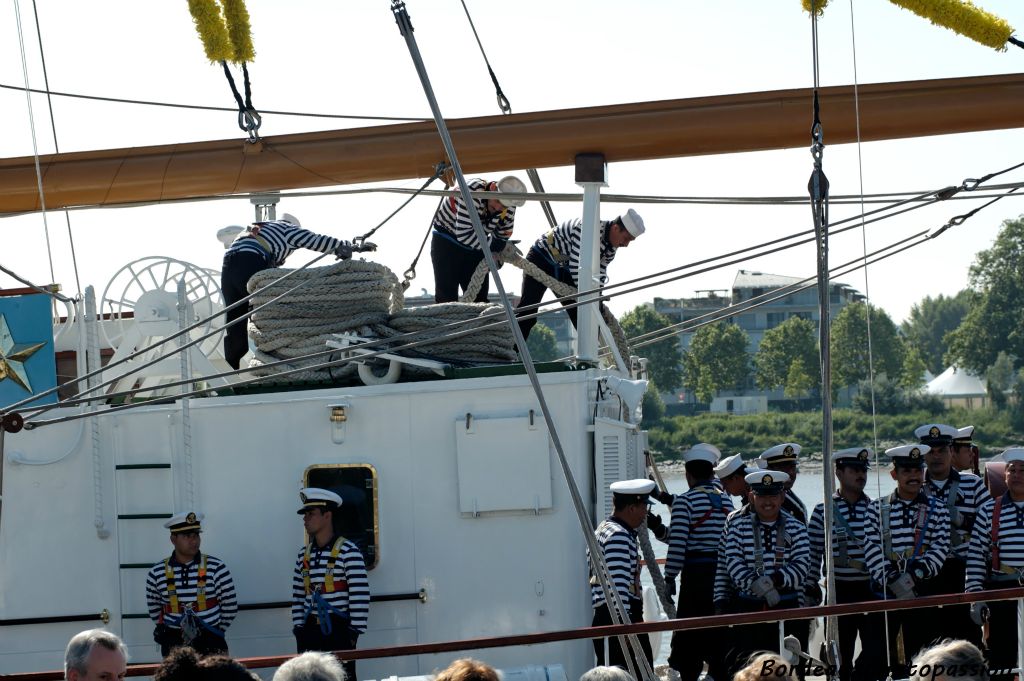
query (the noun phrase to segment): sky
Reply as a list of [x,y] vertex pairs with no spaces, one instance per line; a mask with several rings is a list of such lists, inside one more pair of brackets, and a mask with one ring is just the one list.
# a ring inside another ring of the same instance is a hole
[[[466,0],[484,47],[514,112],[521,112],[811,86],[813,77],[810,21],[797,0],[636,0],[521,0],[515,3]],[[248,0],[257,57],[250,68],[255,108],[357,115],[429,117],[428,107],[387,0]],[[206,60],[185,3],[110,0],[101,4],[47,0],[38,3],[39,31],[51,90],[81,94],[217,106],[234,106],[223,72]],[[115,300],[124,290],[123,266],[151,255],[182,259],[200,268],[219,269],[223,248],[214,236],[220,227],[254,219],[247,198],[224,201],[70,212],[70,234],[64,212],[0,219],[0,264],[36,283],[60,282],[65,293],[77,293],[71,237],[81,284]],[[819,22],[819,72],[822,86],[1019,72],[1024,66],[1024,50],[998,52],[928,23],[885,0],[832,0]],[[867,192],[932,190],[1019,164],[1024,134],[1019,130],[828,146],[828,110],[822,113],[826,146],[823,163],[834,196]],[[808,206],[740,206],[636,205],[649,229],[608,268],[614,283],[812,227]],[[610,193],[704,196],[804,196],[812,162],[808,148],[608,165]],[[924,296],[951,295],[967,285],[974,254],[992,245],[1002,221],[1024,213],[1021,199],[1007,198],[925,245],[843,278],[900,322]],[[232,112],[201,112],[53,98],[53,119],[61,152],[243,137]],[[443,114],[453,118],[499,114],[489,76],[459,0],[408,0],[414,31]],[[296,215],[308,229],[346,239],[364,233],[396,208],[404,196],[377,194],[284,199],[278,209]],[[22,86],[44,87],[32,2],[17,0],[0,6],[0,85]],[[832,262],[846,261],[922,229],[934,229],[979,204],[962,201],[939,204],[832,239]],[[400,275],[412,261],[437,202],[418,198],[376,234],[377,259]],[[657,297],[689,297],[697,290],[730,289],[738,264],[662,286],[611,299],[617,315]],[[0,88],[3,126],[0,157],[32,156],[33,136],[25,93]],[[807,246],[744,263],[747,270],[801,277],[815,274],[814,250]],[[266,136],[371,124],[267,115],[260,133]],[[518,211],[514,236],[527,246],[548,228],[537,202]],[[30,99],[38,152],[55,151],[46,98],[36,94]],[[976,4],[1016,25],[1024,25],[1024,7],[1016,0],[980,0]],[[570,167],[540,170],[548,192],[577,192]],[[423,254],[410,295],[434,288],[428,253]],[[509,292],[520,290],[520,271],[506,266],[501,275]],[[580,203],[555,203],[559,221],[579,216]],[[832,222],[858,214],[859,206],[833,205]],[[631,206],[605,202],[600,215],[609,220]],[[422,177],[370,186],[419,187]],[[295,268],[313,256],[300,250],[288,262]],[[998,178],[1009,183],[1024,178],[1024,169]],[[20,285],[0,273],[0,288]],[[526,180],[524,169],[507,169]],[[14,8],[20,7],[21,37]]]

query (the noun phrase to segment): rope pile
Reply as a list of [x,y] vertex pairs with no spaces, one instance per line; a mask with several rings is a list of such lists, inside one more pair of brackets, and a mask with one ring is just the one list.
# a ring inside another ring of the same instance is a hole
[[[309,281],[304,287],[253,314],[248,325],[248,333],[256,344],[255,357],[250,362],[250,368],[257,368],[268,363],[300,357],[325,350],[327,341],[336,333],[355,332],[365,335],[368,327],[385,324],[391,315],[402,308],[403,293],[397,277],[386,267],[377,263],[360,260],[346,260],[324,267],[311,268],[294,274],[283,283],[275,283],[291,270],[277,268],[264,270],[252,276],[247,286],[250,293],[256,293],[251,300],[253,308],[266,303],[296,283]],[[355,371],[355,365],[348,364],[335,368],[312,369],[289,375],[286,380],[330,381]],[[322,356],[310,359],[298,359],[292,364],[252,373],[269,376],[279,371],[324,363]]]
[[[523,270],[524,274],[533,278],[543,284],[559,298],[573,296],[578,293],[577,289],[554,278],[526,259],[514,244],[510,242],[499,252],[494,254],[498,263],[508,263]],[[599,307],[603,318],[610,330],[616,346],[623,360],[628,363],[632,352],[624,332],[615,317],[602,302]],[[471,301],[475,298],[489,273],[486,261],[482,259],[470,280],[460,301]]]
[[[422,332],[429,341],[407,350],[396,348],[394,353],[437,360],[456,365],[511,362],[517,359],[511,332],[506,326],[494,327],[452,337],[450,323],[458,322],[460,330],[478,328],[494,321],[483,317],[500,311],[500,307],[484,303],[450,303],[405,309],[401,284],[393,272],[381,264],[359,260],[347,260],[328,266],[297,272],[281,284],[277,281],[292,270],[268,269],[255,274],[248,283],[253,308],[267,303],[286,289],[304,281],[306,286],[252,314],[247,331],[256,345],[254,356],[249,365],[255,375],[271,378],[280,371],[313,367],[326,361],[323,356],[306,358],[310,354],[322,352],[334,334],[348,332],[367,338],[390,338],[411,332]],[[332,381],[356,372],[357,365],[350,363],[336,367],[312,368],[289,375],[285,381]],[[401,369],[407,374],[421,373],[427,370],[404,364]],[[295,361],[268,369],[259,368],[282,359]]]

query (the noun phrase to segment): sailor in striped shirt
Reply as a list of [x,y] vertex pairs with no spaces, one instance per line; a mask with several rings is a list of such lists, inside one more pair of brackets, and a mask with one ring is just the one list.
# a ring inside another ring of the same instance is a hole
[[[302,229],[297,218],[285,213],[280,220],[253,223],[241,231],[228,247],[224,256],[221,275],[221,287],[226,308],[248,296],[247,283],[254,274],[265,269],[282,266],[289,255],[299,248],[325,253],[333,253],[344,260],[350,258],[353,248],[350,242]],[[248,352],[247,323],[239,320],[249,312],[250,306],[241,305],[226,312],[226,331],[224,341],[225,360],[234,368],[238,370],[241,358]],[[361,250],[375,250],[375,245],[366,243]]]
[[[484,255],[474,228],[470,211],[460,194],[455,194],[440,201],[432,223],[431,260],[433,265],[435,286],[435,302],[441,303],[458,301],[460,289],[465,290]],[[500,193],[497,198],[472,198],[473,208],[489,241],[488,248],[492,253],[501,252],[513,233],[516,208],[525,205],[525,198],[500,195],[526,193],[526,185],[515,176],[508,176],[497,182],[475,179],[468,181],[469,191],[488,191]],[[489,276],[483,280],[474,302],[488,302]]]
[[175,646],[188,645],[201,654],[228,653],[228,648],[224,635],[237,613],[237,603],[232,577],[226,565],[217,558],[200,552],[203,514],[189,511],[176,514],[163,525],[170,530],[170,539],[174,549],[171,556],[151,567],[146,580],[146,593],[149,616],[155,624],[154,639],[161,647],[161,653],[165,658]]
[[[613,514],[595,529],[596,540],[602,551],[611,581],[610,587],[616,591],[632,623],[643,621],[643,610],[637,537],[637,530],[647,517],[649,494],[656,486],[651,480],[638,479],[611,483],[610,488],[613,494]],[[627,645],[625,637],[607,640],[608,651],[607,662],[605,654],[606,639],[594,639],[593,643],[598,664],[628,668],[623,650]],[[597,571],[591,566],[590,588],[594,612],[591,626],[605,626],[613,623]],[[637,636],[649,663],[653,660],[649,636]],[[633,657],[633,668],[638,669]]]
[[[867,537],[880,537],[882,541],[868,541],[865,549],[873,590],[882,598],[912,599],[940,572],[949,550],[949,515],[944,505],[923,493],[925,456],[930,448],[926,445],[904,445],[886,450],[893,464],[891,474],[898,487],[891,495],[871,501],[864,530]],[[917,610],[888,612],[889,647],[893,661],[897,659],[897,635],[903,629],[904,666],[923,647],[929,644],[934,637],[933,630]],[[894,678],[903,678],[909,674],[909,668],[897,665]]]
[[[781,508],[788,475],[779,471],[761,470],[745,476],[752,491],[752,500],[749,512],[731,515],[723,534],[722,544],[728,577],[734,593],[729,609],[734,613],[753,612],[797,607],[807,578],[809,563],[809,544],[806,526]],[[778,625],[773,622],[743,626],[727,656],[727,667],[734,673],[754,651],[778,649]],[[795,633],[792,622],[786,622],[786,633]]]
[[[582,219],[575,219],[563,223],[542,236],[534,243],[527,256],[527,260],[552,277],[569,286],[579,288],[579,272],[582,237]],[[610,221],[600,221],[598,243],[600,268],[600,287],[607,282],[607,266],[614,258],[619,248],[625,248],[645,231],[644,221],[635,210],[630,209],[625,213]],[[524,273],[520,302],[517,309],[524,315],[536,313],[538,304],[542,301],[547,286],[536,279]],[[521,332],[526,338],[536,322],[536,317],[519,321]],[[570,307],[567,311],[574,326],[577,322],[576,307]],[[584,290],[592,290],[594,286],[584,285]],[[569,305],[572,301],[563,301],[562,305]]]
[[[963,591],[968,546],[979,507],[991,498],[980,477],[955,470],[952,466],[952,442],[958,435],[958,429],[942,424],[928,424],[915,429],[915,435],[931,448],[925,456],[927,468],[924,490],[925,494],[936,498],[937,502],[945,507],[950,517],[950,550],[940,572],[919,595],[955,594]],[[930,612],[935,618],[934,634],[967,640],[977,645],[981,645],[982,631],[970,618],[970,605],[950,605],[921,612],[926,616]],[[944,619],[940,627],[937,622]]]
[[[732,501],[714,476],[714,467],[719,461],[720,451],[712,445],[701,442],[683,453],[688,491],[674,498],[668,534],[668,548],[665,572],[667,588],[672,595],[676,592],[677,579],[680,575],[677,617],[696,617],[714,614],[713,598],[719,544],[728,514],[733,510]],[[702,629],[673,633],[668,664],[679,673],[682,681],[697,681],[707,661],[712,677],[721,678],[720,660],[713,654],[715,641],[721,634],[719,630]]]
[[[715,474],[723,488],[727,493],[738,498],[737,509],[729,514],[726,519],[726,526],[732,517],[749,511],[750,488],[745,479],[747,475],[759,469],[755,466],[745,466],[741,453],[722,459],[719,465],[715,467]],[[728,610],[732,595],[727,572],[725,566],[725,561],[719,559],[717,563],[713,597],[714,609],[714,614],[725,614]],[[724,556],[724,546],[720,544],[717,555]],[[723,538],[725,530],[723,526]]]
[[806,524],[808,519],[808,513],[805,505],[792,490],[793,485],[798,474],[798,457],[801,451],[801,446],[796,443],[784,443],[772,447],[762,453],[760,459],[763,468],[784,472],[789,476],[789,481],[786,486],[783,509],[802,523]]
[[[970,541],[967,559],[965,591],[970,592],[1019,587],[1024,580],[1024,448],[1018,447],[1004,451],[1006,493],[996,499],[989,499],[980,507]],[[975,603],[971,605],[971,617],[980,627],[987,618],[989,623],[987,644],[990,657],[989,669],[1006,669],[1016,667],[1019,648],[1015,601],[996,601],[989,603]]]
[[[297,511],[302,517],[310,542],[299,550],[293,577],[291,616],[298,652],[347,650],[355,648],[359,635],[366,631],[370,596],[365,559],[356,544],[336,534],[333,525],[334,514],[343,502],[339,495],[329,490],[318,488],[305,488],[299,493],[304,506]],[[343,662],[347,679],[355,679],[355,661],[349,660]]]
[[[833,527],[832,532],[832,549],[837,603],[852,603],[877,599],[870,587],[864,547],[869,540],[865,533],[865,523],[870,500],[864,492],[871,455],[871,449],[856,447],[834,452],[831,457],[839,487],[832,500]],[[843,681],[857,680],[873,681],[884,677],[884,620],[880,613],[869,613],[838,617],[838,639],[840,654],[839,678]],[[823,575],[827,578],[824,562],[825,544],[824,502],[815,506],[808,524],[810,544],[810,571],[805,605],[818,605],[823,598],[818,582]],[[854,659],[855,644],[859,634],[861,642],[861,654]]]

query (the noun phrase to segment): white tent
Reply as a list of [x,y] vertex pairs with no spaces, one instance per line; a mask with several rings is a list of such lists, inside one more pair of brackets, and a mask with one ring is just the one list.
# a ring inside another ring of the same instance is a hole
[[985,380],[965,370],[959,369],[955,366],[951,366],[926,384],[925,391],[941,397],[948,407],[959,406],[970,408],[982,407],[986,405],[988,400]]

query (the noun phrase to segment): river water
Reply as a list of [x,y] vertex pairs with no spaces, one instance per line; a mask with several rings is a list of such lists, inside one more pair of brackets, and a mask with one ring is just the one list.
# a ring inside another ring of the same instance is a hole
[[[824,481],[820,467],[813,469],[800,470],[793,489],[807,507],[809,514],[815,505],[823,500]],[[891,493],[896,486],[889,473],[888,465],[877,471],[873,468],[868,474],[868,480],[865,492],[869,497],[874,498]],[[669,491],[675,494],[681,494],[688,489],[685,478],[681,476],[666,477],[665,482]],[[671,633],[663,634],[661,646],[655,655],[655,664],[666,664],[670,648]],[[652,509],[668,524],[670,516],[669,508],[660,504],[655,504]],[[667,552],[667,545],[657,540],[652,540],[652,545],[658,558],[664,558]],[[653,584],[648,573],[644,569],[641,579],[644,586]]]

